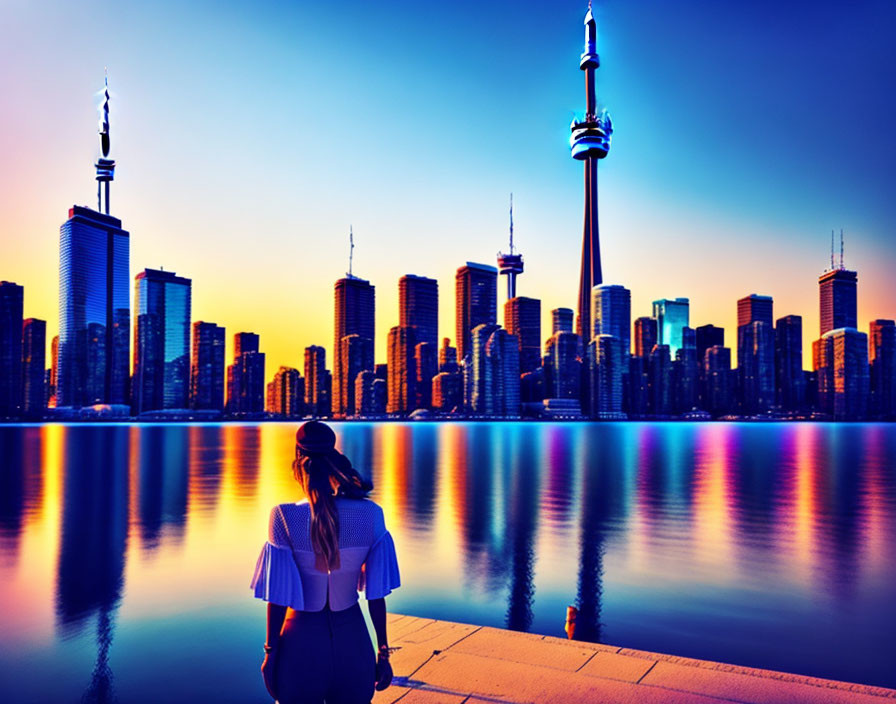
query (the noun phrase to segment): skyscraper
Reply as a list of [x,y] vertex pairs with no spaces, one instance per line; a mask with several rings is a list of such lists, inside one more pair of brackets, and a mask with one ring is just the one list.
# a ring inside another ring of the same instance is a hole
[[703,365],[706,350],[714,346],[724,346],[724,328],[709,324],[697,327],[695,331],[697,356],[698,362]]
[[732,402],[731,395],[731,380],[732,376],[731,363],[731,350],[718,344],[706,350],[703,363],[705,384],[704,409],[715,417],[726,415],[731,411]]
[[51,360],[50,375],[48,391],[48,406],[56,408],[56,393],[58,373],[58,356],[59,336],[55,335],[52,340],[51,347]]
[[497,270],[490,266],[471,262],[467,262],[465,266],[459,268],[456,273],[455,287],[456,295],[456,340],[459,360],[463,360],[471,351],[471,331],[480,324],[495,325],[497,318]]
[[408,274],[399,279],[399,326],[415,328],[417,342],[427,342],[434,345],[438,345],[438,282],[434,279]]
[[[336,417],[343,417],[352,411],[348,403],[353,393],[349,391],[349,386],[354,389],[355,378],[349,379],[345,376],[345,368],[342,358],[341,340],[348,335],[356,334],[371,341],[375,339],[375,287],[365,280],[352,276],[337,280],[334,287],[335,299],[335,325],[332,412]],[[372,353],[370,358],[365,361],[364,369],[373,369]]]
[[580,60],[580,69],[585,72],[586,97],[586,112],[583,120],[573,120],[570,139],[571,153],[574,159],[584,161],[585,181],[585,202],[583,239],[579,286],[577,331],[582,342],[586,343],[590,337],[592,328],[591,317],[591,290],[602,282],[602,276],[598,224],[598,162],[607,156],[613,129],[609,115],[598,108],[595,86],[595,72],[601,63],[596,49],[597,33],[596,24],[590,5],[584,19],[585,29],[585,48]]
[[578,335],[571,332],[557,332],[548,340],[546,353],[548,365],[550,370],[546,393],[548,399],[571,399],[580,400],[581,390],[581,374],[578,353],[580,342]]
[[439,350],[439,372],[445,372],[452,373],[458,371],[458,367],[457,352],[456,348],[450,345],[450,339],[446,337],[442,341],[442,345]]
[[896,416],[896,325],[893,320],[878,319],[871,321],[869,342],[870,380],[870,411],[875,418],[892,419]]
[[656,344],[649,356],[649,406],[651,414],[655,416],[668,416],[672,410],[672,364],[669,351],[669,346],[665,344]]
[[432,379],[432,403],[435,410],[445,414],[463,406],[463,376],[459,371],[452,372],[442,371]]
[[127,404],[130,363],[129,233],[121,229],[121,220],[110,216],[110,184],[114,177],[115,161],[108,158],[110,149],[109,92],[106,79],[103,109],[99,132],[102,155],[95,164],[98,200],[97,212],[85,207],[73,206],[69,211],[69,218],[60,228],[59,323],[60,336],[57,382],[57,406],[79,407],[97,404]]
[[22,345],[23,323],[23,304],[24,290],[22,286],[6,281],[0,281],[0,418],[18,416],[22,408]]
[[686,326],[682,331],[682,345],[678,350],[672,363],[673,389],[672,405],[674,412],[680,414],[689,412],[696,409],[698,404],[699,365],[697,357],[695,330]]
[[471,381],[469,391],[469,398],[464,400],[475,414],[493,414],[493,381],[491,377],[494,371],[494,367],[486,357],[486,347],[493,332],[501,328],[497,324],[482,324],[475,326],[471,332],[471,344],[470,359]]
[[[598,332],[588,346],[590,413],[593,417],[604,419],[618,419],[623,417],[623,371],[628,374],[628,356],[623,354],[623,343],[617,336]],[[599,299],[594,297],[595,302]]]
[[592,338],[601,335],[610,335],[617,338],[620,344],[623,357],[622,363],[627,373],[628,358],[631,350],[631,294],[628,288],[619,285],[602,284],[594,287],[592,294]]
[[44,413],[47,401],[45,378],[46,332],[46,321],[30,318],[23,321],[22,334],[22,410],[24,415],[29,418],[40,418]]
[[428,342],[418,342],[414,347],[415,370],[416,377],[415,382],[415,399],[414,408],[429,409],[432,405],[432,379],[438,374],[438,351],[434,343]]
[[680,297],[673,300],[667,299],[661,299],[653,302],[653,316],[657,322],[657,344],[668,345],[672,359],[682,344],[681,336],[683,328],[689,326],[689,299]]
[[520,413],[520,385],[519,342],[515,335],[510,334],[501,327],[492,332],[485,346],[485,357],[488,370],[485,376],[485,414],[501,417],[517,417]]
[[769,410],[775,404],[775,333],[773,325],[773,301],[771,297],[752,294],[737,301],[738,339],[737,359],[740,397],[743,412],[751,414]]
[[130,367],[129,233],[123,230],[119,219],[75,205],[69,211],[69,218],[60,228],[59,319],[60,323],[57,386],[57,406],[78,407],[96,404],[125,404],[128,400],[128,383]]
[[305,404],[307,412],[314,417],[321,417],[327,415],[331,409],[326,389],[326,350],[322,347],[313,345],[305,348],[304,357],[305,387]]
[[373,371],[373,340],[357,334],[350,334],[341,339],[341,353],[340,357],[343,367],[340,375],[345,384],[345,404],[344,415],[349,416],[354,414],[356,406],[355,395],[357,377],[362,371]]
[[559,332],[573,332],[574,311],[569,308],[561,308],[551,310],[552,322],[552,329],[551,334],[553,335]]
[[190,368],[191,280],[166,271],[146,269],[135,277],[134,371],[132,385],[133,408],[136,414],[159,409],[184,409],[189,406]]
[[820,335],[838,328],[855,328],[857,324],[857,272],[844,269],[841,261],[841,266],[822,273],[819,277],[820,327]]
[[298,370],[290,367],[281,366],[275,375],[270,385],[270,396],[266,411],[284,418],[297,418],[304,415],[304,385],[303,380]]
[[853,328],[838,328],[825,334],[822,339],[830,335],[833,341],[833,416],[835,420],[863,420],[867,414],[869,385],[868,346],[867,335]]
[[386,412],[392,414],[405,414],[413,411],[416,400],[415,334],[415,329],[410,327],[395,326],[389,330],[387,349],[387,363],[388,383]]
[[805,379],[802,362],[802,317],[797,315],[788,315],[777,320],[775,328],[775,370],[777,403],[783,410],[793,412],[802,410],[805,405]]
[[657,322],[656,318],[646,316],[637,318],[634,323],[634,354],[637,356],[647,358],[658,340],[657,329]]
[[227,411],[234,415],[258,414],[264,411],[265,403],[265,354],[259,351],[259,336],[254,333],[243,332],[234,334],[234,359],[227,371],[227,384],[228,388]]
[[541,300],[521,296],[507,300],[504,307],[504,325],[508,333],[514,336],[519,340],[520,348],[520,365],[521,373],[533,371],[540,365],[541,357]]
[[192,347],[190,407],[196,410],[213,410],[222,411],[224,407],[225,355],[225,328],[210,322],[196,321],[193,325]]

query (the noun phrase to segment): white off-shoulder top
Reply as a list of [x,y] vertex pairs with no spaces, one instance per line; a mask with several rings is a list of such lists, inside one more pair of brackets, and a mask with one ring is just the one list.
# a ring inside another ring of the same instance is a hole
[[310,533],[311,513],[308,501],[292,504],[281,504],[272,508],[269,525],[269,536],[258,559],[251,584],[255,597],[297,610],[321,611],[328,602],[330,609],[336,611],[347,609],[358,601],[358,591],[364,590],[367,599],[382,598],[400,585],[400,575],[393,540],[386,528],[381,507],[371,500],[336,497],[335,501],[339,515],[339,540],[340,568],[329,572],[321,572],[316,568]]

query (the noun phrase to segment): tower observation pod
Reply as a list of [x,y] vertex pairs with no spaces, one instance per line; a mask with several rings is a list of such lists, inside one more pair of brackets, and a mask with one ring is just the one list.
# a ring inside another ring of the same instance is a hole
[[585,72],[586,108],[584,119],[574,119],[571,125],[570,149],[572,157],[577,160],[584,161],[585,185],[584,225],[578,306],[577,332],[585,343],[589,340],[591,328],[591,291],[593,287],[602,283],[602,272],[599,246],[597,168],[599,160],[605,158],[609,151],[613,128],[610,117],[605,110],[598,110],[595,86],[595,72],[601,63],[596,49],[597,39],[597,27],[590,4],[584,19],[585,33],[585,48],[580,61],[580,69]]
[[515,251],[513,236],[513,201],[511,192],[510,199],[509,254],[498,253],[497,259],[498,267],[500,274],[507,276],[507,301],[516,297],[516,276],[524,272],[523,256]]

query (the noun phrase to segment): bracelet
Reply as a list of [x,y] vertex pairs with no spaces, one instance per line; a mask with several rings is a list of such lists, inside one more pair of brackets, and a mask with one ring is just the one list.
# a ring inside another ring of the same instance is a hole
[[400,649],[400,646],[396,647],[390,647],[386,645],[383,645],[379,647],[378,653],[380,658],[387,660],[389,659],[391,653]]

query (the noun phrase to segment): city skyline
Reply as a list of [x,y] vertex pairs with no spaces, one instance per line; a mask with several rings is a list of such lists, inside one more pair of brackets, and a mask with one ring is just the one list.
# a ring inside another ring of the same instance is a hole
[[[163,267],[194,280],[193,320],[212,321],[227,328],[227,359],[231,359],[232,333],[251,330],[261,335],[261,348],[268,356],[268,373],[282,366],[301,367],[304,347],[323,343],[332,357],[336,351],[327,345],[333,334],[332,308],[329,303],[309,308],[308,303],[322,300],[346,266],[348,258],[348,222],[354,222],[358,245],[354,266],[355,272],[378,288],[376,330],[387,331],[398,323],[398,278],[405,274],[428,276],[441,282],[439,338],[449,336],[454,342],[450,276],[467,260],[493,264],[495,254],[506,242],[506,192],[515,190],[516,244],[526,254],[527,269],[518,282],[518,295],[541,298],[542,331],[550,330],[550,310],[559,307],[574,307],[576,294],[569,263],[577,260],[578,241],[581,230],[581,172],[570,164],[562,142],[551,140],[531,145],[531,152],[540,154],[550,149],[553,174],[565,169],[564,176],[548,186],[548,191],[569,190],[556,203],[574,202],[571,208],[545,207],[545,192],[516,185],[520,174],[528,184],[533,176],[523,169],[517,176],[507,175],[493,204],[478,196],[469,198],[471,206],[486,207],[484,212],[466,214],[445,199],[444,210],[430,213],[426,225],[442,231],[451,226],[432,216],[445,212],[457,217],[452,221],[473,223],[477,242],[468,246],[469,233],[459,230],[452,238],[443,237],[437,265],[428,247],[404,247],[399,258],[389,250],[394,236],[382,234],[392,221],[399,232],[404,226],[416,229],[423,223],[408,221],[408,211],[421,207],[410,198],[405,209],[378,212],[373,224],[346,212],[344,224],[333,217],[326,229],[330,237],[290,281],[283,284],[282,257],[274,255],[265,266],[245,267],[238,279],[246,292],[238,297],[222,295],[222,288],[232,289],[228,276],[227,248],[213,239],[215,211],[210,209],[198,214],[210,219],[205,236],[185,237],[181,230],[194,214],[174,228],[176,247],[168,232],[155,230],[147,222],[148,211],[158,209],[148,190],[145,199],[136,191],[146,169],[135,144],[140,119],[126,107],[116,113],[116,85],[128,99],[119,101],[126,106],[137,96],[136,86],[116,84],[115,64],[111,60],[110,83],[113,95],[113,131],[124,136],[114,149],[119,168],[112,216],[122,218],[132,235],[131,276],[144,268]],[[896,284],[882,275],[895,258],[886,240],[875,241],[866,229],[851,227],[850,222],[827,222],[825,230],[804,233],[801,239],[784,245],[784,253],[769,252],[761,257],[766,265],[763,270],[748,268],[755,253],[751,244],[764,242],[762,233],[757,231],[755,241],[734,235],[717,239],[718,255],[701,247],[699,256],[691,254],[689,268],[675,268],[674,287],[661,277],[649,277],[649,282],[613,275],[641,264],[646,276],[659,263],[675,262],[680,248],[650,249],[656,233],[641,232],[635,243],[642,243],[644,250],[621,257],[623,241],[632,237],[630,224],[620,231],[619,214],[623,204],[632,207],[631,195],[620,200],[619,181],[632,175],[609,164],[622,158],[618,152],[621,136],[615,135],[614,158],[602,166],[607,175],[601,179],[601,228],[603,232],[605,283],[626,285],[632,292],[632,317],[650,314],[650,300],[683,296],[691,299],[691,327],[711,323],[724,326],[728,340],[736,339],[736,301],[749,293],[773,296],[778,313],[803,315],[803,350],[809,350],[818,330],[816,280],[827,260],[827,231],[842,224],[846,231],[846,266],[861,273],[857,326],[866,332],[872,319],[893,317],[891,300],[896,299]],[[37,212],[29,213],[27,230],[33,233],[33,224],[49,214],[55,217],[54,227],[37,238],[6,238],[4,249],[14,248],[0,277],[25,286],[25,316],[47,320],[47,344],[58,329],[55,280],[47,275],[47,266],[38,278],[29,259],[38,260],[48,240],[55,251],[60,209],[59,201],[41,203]],[[612,3],[597,4],[601,52],[605,59],[598,82],[607,77],[607,87],[600,83],[599,92],[613,108],[614,115],[635,109],[621,89],[618,74],[611,74],[611,67],[630,59],[623,39],[625,27],[613,26],[626,12]],[[581,3],[570,3],[563,13],[557,36],[563,38],[563,51],[552,56],[550,72],[567,87],[575,72],[571,65],[581,51]],[[91,203],[92,182],[87,171],[88,162],[62,159],[59,172],[75,174],[75,178],[60,185],[67,193],[61,203]],[[176,168],[165,172],[171,207],[177,211],[178,199],[194,190],[179,182],[186,179]],[[552,119],[566,118],[580,110],[581,85],[563,91],[563,102],[572,107],[572,112],[554,109]],[[96,150],[88,128],[77,133],[76,145],[66,145],[83,155]],[[706,225],[706,218],[720,203],[709,188],[699,207],[707,212],[697,223]],[[727,281],[723,290],[701,291],[700,275]],[[806,230],[826,204],[819,201],[811,212],[805,212],[800,230]],[[209,258],[199,251],[213,244],[222,264],[209,270]],[[384,333],[375,337],[375,361],[386,361]],[[307,176],[300,162],[290,172],[299,183]],[[458,181],[440,174],[433,180],[444,188]],[[673,216],[667,224],[673,237],[683,222]],[[477,103],[468,103],[461,113],[474,117],[477,113]],[[69,105],[66,114],[83,114],[83,93],[78,107]],[[161,139],[157,128],[139,136],[150,141]],[[270,242],[265,233],[252,232],[251,241]],[[318,255],[331,263],[325,268],[311,264]],[[524,30],[528,25],[514,14],[514,28]],[[361,187],[339,191],[350,197],[364,191]],[[744,268],[750,279],[746,287],[738,284]],[[872,213],[854,212],[853,223],[867,217]],[[3,208],[14,222],[18,207]],[[539,14],[536,10],[519,8],[518,15]],[[151,243],[158,251],[149,259],[145,254]],[[264,223],[268,213],[256,210],[259,223]],[[785,192],[798,193],[801,188],[790,183]],[[786,256],[798,244],[802,256]],[[751,221],[738,219],[738,229],[743,230]],[[19,241],[28,243],[28,251],[18,252]],[[503,101],[507,110],[515,113],[513,101]],[[266,258],[239,246],[241,253]],[[661,207],[663,199],[642,202]],[[295,236],[304,243],[313,232]],[[722,256],[729,248],[739,259]],[[498,309],[504,305],[504,295],[498,294]],[[227,205],[244,214],[237,202]],[[849,202],[849,188],[839,200]],[[290,301],[289,294],[299,291],[301,295]],[[889,146],[884,142],[879,149],[884,154]],[[547,213],[557,225],[548,226]],[[772,228],[778,236],[789,231]],[[305,319],[296,308],[310,312]],[[376,263],[386,254],[391,261]],[[8,198],[18,191],[5,189]],[[561,269],[567,274],[549,276]],[[678,241],[687,249],[687,238]],[[230,240],[231,246],[247,243]],[[277,183],[275,191],[289,184]],[[546,32],[558,17],[552,17]],[[807,233],[812,245],[806,248]],[[98,85],[95,78],[88,87]],[[804,367],[809,367],[804,353]]]

